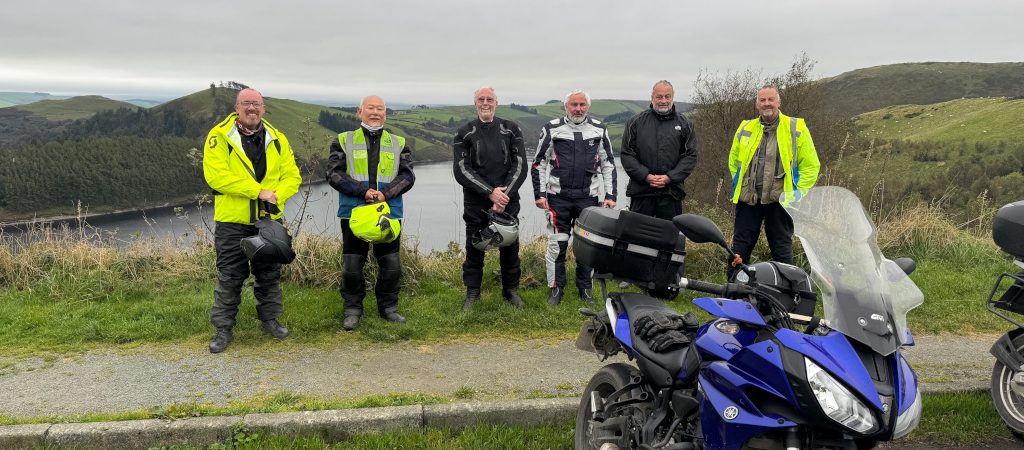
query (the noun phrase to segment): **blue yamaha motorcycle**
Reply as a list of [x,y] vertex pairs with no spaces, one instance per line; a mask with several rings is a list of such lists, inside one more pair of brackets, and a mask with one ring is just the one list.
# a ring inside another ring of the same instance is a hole
[[[813,317],[815,298],[807,274],[797,267],[773,262],[743,266],[732,282],[722,285],[680,277],[677,287],[715,295],[692,301],[715,319],[698,326],[693,314],[681,315],[651,296],[634,293],[607,293],[606,279],[599,279],[606,302],[603,313],[580,309],[587,318],[576,345],[605,358],[622,351],[637,365],[614,363],[601,368],[591,379],[582,396],[576,420],[575,441],[576,449],[862,449],[907,435],[919,424],[922,406],[917,376],[899,350],[914,343],[906,322],[907,312],[923,302],[923,295],[907,275],[915,269],[912,259],[887,260],[878,249],[875,230],[856,195],[839,187],[816,187],[794,202],[783,199],[812,270],[811,279],[820,291],[824,318]],[[686,213],[671,221],[682,234],[695,243],[714,243],[729,251],[722,232],[710,219]],[[606,278],[619,279],[613,271]]]

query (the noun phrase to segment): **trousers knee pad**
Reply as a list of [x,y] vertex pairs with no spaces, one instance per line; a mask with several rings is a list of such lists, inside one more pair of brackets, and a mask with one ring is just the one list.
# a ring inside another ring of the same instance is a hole
[[342,282],[341,291],[357,292],[361,292],[365,290],[365,281],[363,273],[366,257],[359,255],[352,255],[343,255]]
[[400,258],[398,252],[386,255],[385,255],[377,259],[379,270],[378,277],[380,282],[389,283],[394,283],[396,286],[400,279],[401,272]]

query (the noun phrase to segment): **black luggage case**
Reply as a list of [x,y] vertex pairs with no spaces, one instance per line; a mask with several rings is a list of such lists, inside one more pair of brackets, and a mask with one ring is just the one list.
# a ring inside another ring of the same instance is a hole
[[674,298],[678,292],[678,284],[685,258],[685,239],[671,221],[660,219],[629,211],[595,207],[589,207],[582,212],[573,229],[573,251],[577,261],[594,268],[596,275],[607,275],[615,279],[627,281],[647,290],[650,295],[665,298]]
[[993,221],[993,240],[1003,251],[1018,259],[1024,259],[1024,200],[1005,205],[998,210]]

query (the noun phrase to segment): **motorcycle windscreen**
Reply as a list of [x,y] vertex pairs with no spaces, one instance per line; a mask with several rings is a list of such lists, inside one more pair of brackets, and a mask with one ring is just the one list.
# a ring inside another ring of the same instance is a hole
[[904,343],[907,312],[923,303],[923,294],[908,276],[892,261],[883,256],[877,244],[877,233],[857,196],[844,188],[833,186],[813,187],[803,195],[783,195],[780,201],[794,221],[794,232],[801,242],[811,268],[811,278],[820,290],[825,319],[829,321],[832,328],[866,345],[881,355],[889,355]]

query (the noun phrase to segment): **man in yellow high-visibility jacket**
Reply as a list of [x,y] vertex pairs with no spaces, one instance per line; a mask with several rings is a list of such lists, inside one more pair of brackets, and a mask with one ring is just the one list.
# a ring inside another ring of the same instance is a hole
[[353,231],[351,220],[354,208],[364,205],[385,202],[389,205],[391,218],[402,219],[404,207],[402,196],[414,185],[415,177],[412,168],[411,151],[405,138],[392,133],[384,128],[387,110],[384,99],[371,95],[363,99],[356,113],[362,122],[358,129],[340,134],[330,147],[326,178],[329,184],[339,192],[339,216],[343,242],[343,265],[339,290],[344,302],[343,328],[348,332],[358,328],[363,312],[363,302],[366,292],[363,271],[371,246],[378,265],[378,273],[374,290],[379,316],[386,321],[403,323],[407,320],[398,311],[401,272],[400,255],[400,236],[392,241],[372,243],[359,239]]
[[276,338],[283,339],[289,331],[276,320],[283,312],[282,293],[280,287],[280,264],[248,259],[241,248],[241,239],[258,234],[255,225],[262,205],[275,204],[279,212],[270,216],[280,221],[285,202],[298,191],[302,179],[286,136],[263,119],[265,108],[263,97],[258,91],[246,88],[237,93],[235,111],[213,128],[209,133],[204,146],[203,163],[205,179],[214,192],[215,245],[217,256],[218,277],[210,321],[217,330],[208,350],[213,353],[222,352],[232,340],[232,331],[240,302],[243,283],[251,273],[255,279],[253,290],[259,319],[263,322],[263,329]]
[[780,112],[781,98],[775,86],[765,86],[758,91],[755,105],[760,117],[742,122],[734,136],[729,156],[729,168],[732,179],[732,202],[736,204],[732,251],[747,263],[759,237],[763,222],[773,261],[793,264],[792,246],[793,222],[781,204],[779,198],[795,199],[812,187],[817,179],[820,165],[811,135],[803,119],[786,116]]

